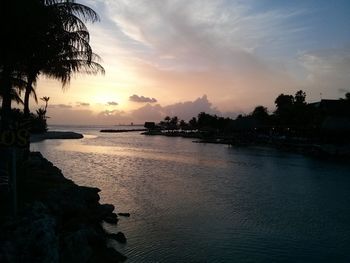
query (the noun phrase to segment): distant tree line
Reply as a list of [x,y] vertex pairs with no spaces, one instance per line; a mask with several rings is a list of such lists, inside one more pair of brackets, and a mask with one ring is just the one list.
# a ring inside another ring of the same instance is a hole
[[[333,123],[340,122],[344,127],[344,122],[350,122],[350,93],[346,93],[345,97],[338,100],[322,100],[316,103],[306,103],[306,93],[300,89],[295,95],[281,94],[274,100],[276,108],[271,114],[267,108],[261,105],[255,107],[251,113],[245,115],[239,114],[236,119],[220,117],[203,112],[199,113],[197,117],[194,117],[187,122],[183,120],[179,120],[177,116],[172,117],[167,116],[160,122],[158,127],[170,131],[180,130],[185,131],[195,131],[202,132],[214,135],[223,135],[238,132],[242,132],[266,134],[274,134],[304,137],[312,137],[319,136],[326,122],[332,123],[328,120],[333,120]],[[346,131],[350,131],[350,127],[339,129],[338,132]]]

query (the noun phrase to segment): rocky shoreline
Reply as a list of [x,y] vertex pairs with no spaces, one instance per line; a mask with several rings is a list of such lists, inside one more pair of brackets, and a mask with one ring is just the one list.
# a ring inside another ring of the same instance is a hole
[[[114,206],[109,204],[99,204],[99,189],[95,188],[79,186],[72,181],[65,178],[60,170],[47,160],[39,153],[31,153],[29,159],[19,167],[17,183],[18,191],[18,214],[15,219],[8,217],[0,216],[0,262],[6,263],[11,262],[82,262],[92,263],[103,262],[125,262],[126,257],[107,244],[111,238],[125,244],[126,240],[124,233],[107,233],[100,224],[104,221],[111,224],[117,224],[118,216],[114,211]],[[125,212],[120,215],[130,215]]]

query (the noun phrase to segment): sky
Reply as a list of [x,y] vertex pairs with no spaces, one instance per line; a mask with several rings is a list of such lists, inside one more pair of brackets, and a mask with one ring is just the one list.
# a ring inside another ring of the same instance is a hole
[[[91,45],[95,53],[100,55],[107,74],[94,76],[80,75],[74,76],[69,86],[63,90],[59,82],[41,77],[37,84],[37,95],[50,97],[48,112],[49,124],[115,124],[142,123],[146,121],[159,121],[167,115],[177,116],[181,119],[188,120],[202,111],[223,116],[234,117],[238,114],[251,112],[258,105],[265,105],[272,113],[274,109],[274,99],[280,94],[294,94],[301,89],[306,92],[308,103],[322,99],[338,99],[350,90],[350,1],[346,0],[287,0],[94,0],[77,1],[93,8],[100,16],[101,22],[88,25],[91,36]],[[40,107],[44,103],[32,104],[33,109]]]

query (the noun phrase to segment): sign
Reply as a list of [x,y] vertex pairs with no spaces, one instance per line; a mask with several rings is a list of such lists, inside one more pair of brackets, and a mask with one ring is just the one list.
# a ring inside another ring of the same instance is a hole
[[29,140],[30,136],[29,131],[29,127],[28,127],[30,123],[29,121],[24,121],[24,122],[20,124],[16,123],[12,128],[6,129],[0,129],[0,147],[17,147],[21,148],[30,146],[29,145]]

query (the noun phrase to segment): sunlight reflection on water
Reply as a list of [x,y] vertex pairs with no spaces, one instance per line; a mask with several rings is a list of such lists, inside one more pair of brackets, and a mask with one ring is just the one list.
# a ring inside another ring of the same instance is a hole
[[[216,159],[212,159],[198,158],[197,156],[189,155],[179,155],[175,153],[160,154],[159,150],[154,149],[132,148],[127,147],[107,146],[101,146],[81,144],[80,142],[64,141],[56,147],[56,150],[73,152],[105,154],[112,155],[130,157],[146,159],[153,160],[160,160],[164,161],[184,163],[189,164],[193,164],[205,166],[213,166],[215,167],[220,166],[227,167],[227,161]],[[86,137],[90,139],[94,137]]]
[[346,262],[350,260],[348,252],[350,248],[350,192],[349,165],[329,163],[311,159],[302,156],[261,148],[250,149],[246,148],[236,149],[221,145],[191,143],[190,139],[142,136],[137,133],[109,134],[100,134],[97,129],[88,129],[80,128],[75,131],[84,133],[85,138],[81,140],[51,140],[33,144],[31,149],[41,151],[43,155],[60,168],[67,177],[82,185],[95,186],[101,188],[101,201],[114,204],[120,212],[131,212],[131,218],[121,218],[117,227],[106,224],[107,229],[114,232],[123,231],[129,240],[126,246],[112,243],[128,256],[131,262],[294,262]]

